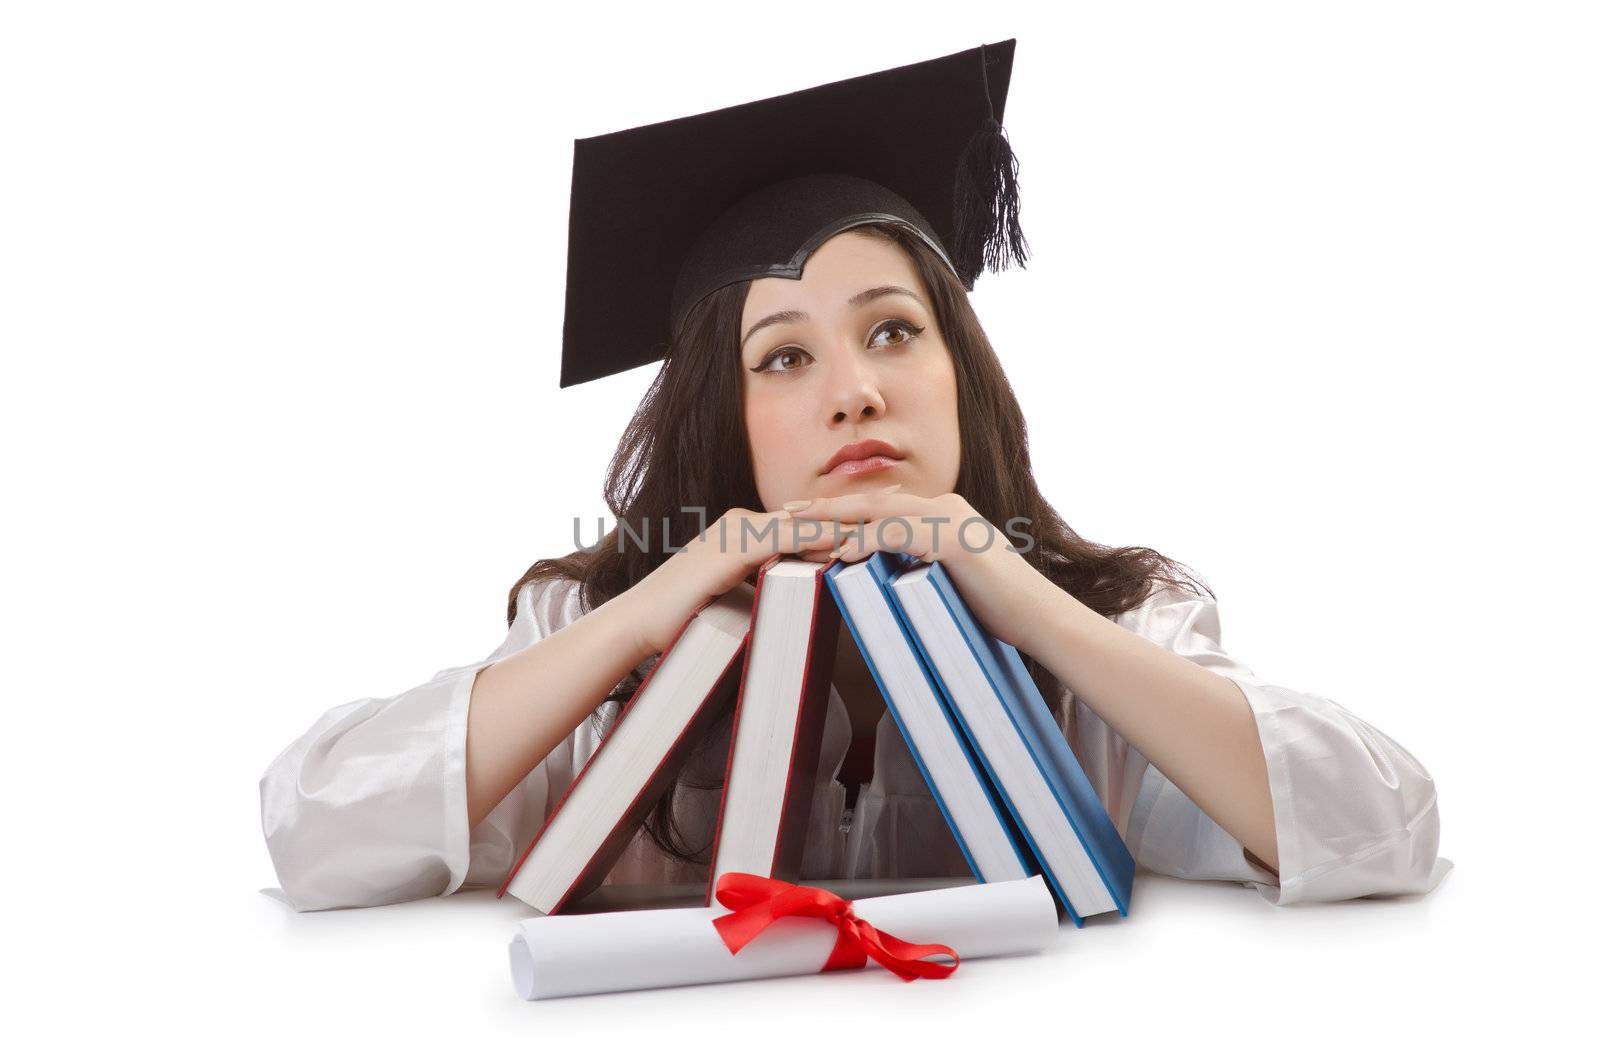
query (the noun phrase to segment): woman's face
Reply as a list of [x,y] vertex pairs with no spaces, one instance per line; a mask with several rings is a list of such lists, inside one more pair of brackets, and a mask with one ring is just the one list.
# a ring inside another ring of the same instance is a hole
[[[959,470],[960,448],[954,362],[936,326],[930,300],[909,258],[894,244],[847,229],[813,251],[799,280],[769,277],[752,281],[742,313],[740,354],[744,418],[763,510],[775,510],[788,501],[877,490],[899,482],[907,493],[930,497],[953,490]],[[887,442],[893,455],[835,463],[840,448],[865,441]]]

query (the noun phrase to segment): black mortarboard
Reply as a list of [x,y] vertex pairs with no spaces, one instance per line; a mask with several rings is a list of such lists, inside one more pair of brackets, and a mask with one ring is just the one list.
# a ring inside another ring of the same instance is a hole
[[839,231],[873,220],[897,220],[911,227],[945,260],[969,292],[984,267],[997,271],[1028,256],[1018,217],[1016,163],[1001,127],[1016,41],[1012,39],[925,61],[705,113],[574,141],[561,388],[662,359],[689,309],[712,291],[740,280],[770,276],[798,278],[811,251]]

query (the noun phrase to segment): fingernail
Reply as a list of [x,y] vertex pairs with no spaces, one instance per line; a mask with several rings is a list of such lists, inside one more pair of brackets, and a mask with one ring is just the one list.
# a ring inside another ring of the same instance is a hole
[[783,506],[786,510],[792,512],[802,510],[809,506],[813,502],[810,500],[796,500],[785,503]]
[[881,493],[886,494],[893,493],[899,490],[902,484],[897,483],[880,491]]

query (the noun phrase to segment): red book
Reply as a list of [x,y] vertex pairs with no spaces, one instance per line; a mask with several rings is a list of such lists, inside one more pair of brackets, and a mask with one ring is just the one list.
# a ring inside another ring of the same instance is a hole
[[689,754],[736,693],[753,617],[754,590],[746,583],[698,607],[681,627],[513,867],[496,897],[509,893],[541,913],[551,915],[592,891],[602,882]]
[[733,721],[727,767],[704,904],[713,905],[716,882],[724,872],[744,872],[792,882],[799,881],[827,711],[840,619],[836,603],[824,582],[824,572],[832,565],[777,555],[762,565],[757,576],[753,621]]

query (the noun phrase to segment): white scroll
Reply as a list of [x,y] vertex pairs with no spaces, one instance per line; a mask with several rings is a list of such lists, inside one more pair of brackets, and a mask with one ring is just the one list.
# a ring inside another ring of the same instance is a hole
[[[735,954],[731,953],[711,921],[729,911],[716,905],[537,917],[521,920],[509,944],[513,986],[524,1000],[813,973],[822,969],[840,936],[837,924],[816,917],[781,916]],[[954,949],[961,960],[1037,951],[1050,945],[1059,932],[1058,910],[1042,875],[1026,879],[959,886],[858,899],[851,904],[854,914],[874,927],[908,943],[939,943]],[[869,957],[866,968],[890,975]]]

